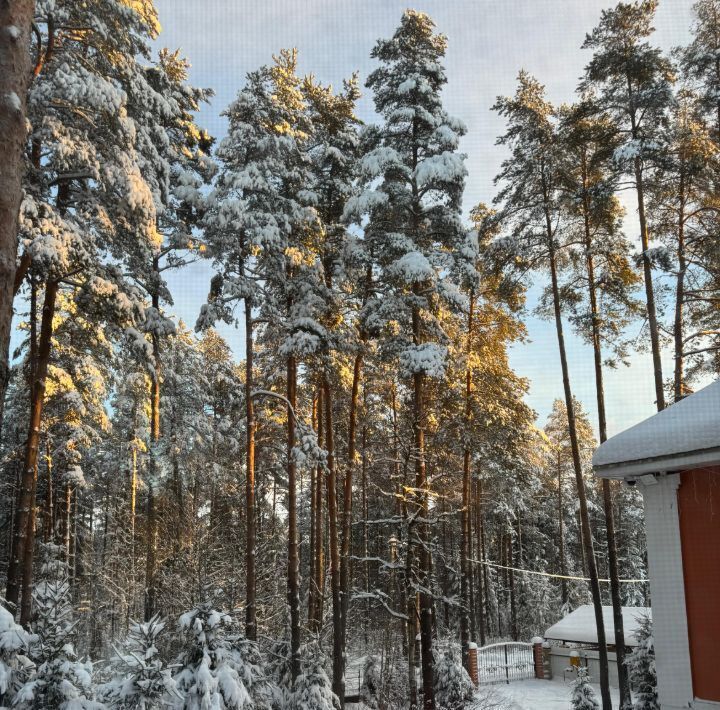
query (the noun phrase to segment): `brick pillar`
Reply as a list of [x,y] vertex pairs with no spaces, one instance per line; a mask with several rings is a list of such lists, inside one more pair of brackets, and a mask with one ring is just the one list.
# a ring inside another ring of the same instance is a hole
[[543,663],[543,647],[542,649],[543,639],[540,637],[534,637],[531,641],[533,649],[533,654],[535,678],[542,679],[545,677]]
[[478,653],[477,644],[470,642],[468,649],[468,656],[469,674],[472,681],[477,688],[479,683],[478,672]]

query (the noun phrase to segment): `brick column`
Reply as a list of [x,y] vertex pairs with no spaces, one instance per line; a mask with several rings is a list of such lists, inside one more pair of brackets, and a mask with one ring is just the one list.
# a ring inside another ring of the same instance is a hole
[[543,650],[542,645],[544,640],[540,637],[534,637],[531,641],[533,649],[533,654],[535,678],[540,679],[544,679]]
[[478,672],[478,655],[477,644],[470,642],[468,649],[468,656],[469,674],[472,681],[477,688],[479,683]]

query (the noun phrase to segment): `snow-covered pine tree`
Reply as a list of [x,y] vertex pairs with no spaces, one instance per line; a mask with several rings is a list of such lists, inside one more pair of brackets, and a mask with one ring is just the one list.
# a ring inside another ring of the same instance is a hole
[[29,650],[29,657],[36,666],[35,674],[21,686],[16,695],[15,706],[22,710],[40,710],[51,708],[62,710],[101,710],[103,705],[95,701],[92,675],[93,669],[91,661],[80,661],[75,648],[75,630],[76,624],[72,607],[67,565],[62,561],[63,551],[56,545],[49,543],[41,545],[42,563],[39,579],[33,590],[33,618],[31,626],[33,633]]
[[599,642],[600,683],[604,710],[609,710],[611,703],[601,594],[598,576],[576,420],[564,335],[563,309],[559,281],[559,263],[564,256],[570,236],[561,211],[561,173],[557,141],[556,111],[545,96],[545,88],[537,79],[523,70],[518,74],[518,86],[514,97],[499,97],[493,109],[507,119],[507,131],[498,140],[499,144],[507,146],[512,153],[503,162],[496,180],[503,186],[494,201],[503,204],[501,215],[510,235],[500,243],[529,271],[549,271],[550,285],[547,299],[554,320],[561,365],[566,413],[580,513],[585,558],[590,583]]
[[303,646],[301,653],[301,673],[295,680],[291,706],[292,710],[340,710],[341,705],[339,700],[333,691],[330,679],[325,669],[325,660],[318,645],[314,642]]
[[37,3],[34,51],[40,59],[28,97],[28,117],[32,126],[27,145],[30,162],[20,220],[20,239],[24,250],[18,269],[18,285],[31,270],[44,292],[35,377],[32,390],[32,420],[29,429],[7,578],[7,599],[17,604],[21,589],[27,601],[20,609],[25,622],[28,616],[34,531],[28,523],[45,391],[45,380],[53,348],[52,335],[58,292],[69,289],[86,314],[114,334],[143,320],[142,296],[126,277],[132,255],[156,241],[156,213],[150,188],[142,177],[138,161],[135,126],[127,114],[125,83],[133,78],[137,55],[145,52],[158,27],[152,4],[145,0],[129,4],[103,0],[96,3],[76,3],[69,0]]
[[291,663],[291,644],[285,640],[275,640],[267,651],[267,674],[275,690],[273,700],[273,710],[281,710],[290,706],[293,686]]
[[659,411],[665,406],[662,372],[660,335],[652,276],[653,267],[646,204],[646,181],[658,154],[658,133],[666,121],[666,112],[672,101],[671,87],[674,77],[672,65],[659,49],[651,45],[647,40],[654,30],[652,23],[659,0],[637,0],[633,2],[621,2],[614,8],[602,11],[599,24],[586,37],[583,48],[593,50],[594,54],[586,67],[581,89],[595,91],[598,109],[610,116],[624,139],[614,154],[618,166],[634,183],[637,198],[648,325],[653,362],[656,402]]
[[172,700],[178,697],[171,674],[171,669],[163,662],[158,650],[159,637],[165,626],[157,614],[147,622],[133,624],[121,648],[115,650],[117,658],[114,663],[115,676],[112,680],[99,689],[99,695],[110,708],[121,710],[154,710],[161,707],[163,698]]
[[182,698],[175,703],[176,708],[184,710],[242,710],[253,707],[253,701],[234,663],[231,644],[225,632],[230,623],[230,616],[212,608],[208,601],[180,616],[180,626],[185,638],[185,647],[178,659],[179,670],[174,677],[177,689]]
[[[378,296],[366,305],[376,330],[385,329],[381,346],[385,353],[396,359],[401,375],[413,383],[413,427],[416,491],[412,504],[417,511],[427,510],[428,500],[424,433],[426,422],[423,393],[427,377],[441,378],[445,370],[446,339],[436,315],[439,308],[461,309],[466,306],[459,292],[458,275],[474,271],[474,262],[462,248],[466,234],[461,218],[461,202],[466,172],[463,155],[457,152],[459,139],[465,132],[464,124],[445,113],[440,95],[447,78],[442,63],[447,44],[446,36],[436,32],[434,22],[424,13],[407,10],[392,38],[378,41],[371,55],[381,63],[370,75],[366,85],[373,90],[376,109],[384,122],[376,134],[376,146],[364,156],[360,166],[369,187],[347,203],[346,216],[357,219],[367,214],[364,241],[379,270]],[[430,587],[431,556],[427,524],[417,525],[418,539],[422,671],[426,708],[433,708],[432,657],[432,598]],[[409,648],[414,647],[414,626],[409,632]],[[408,601],[417,590],[407,589]]]
[[599,710],[599,706],[588,676],[587,669],[582,667],[578,669],[577,678],[573,684],[571,695],[571,704],[572,710]]
[[28,679],[34,669],[26,654],[32,637],[22,627],[15,623],[13,615],[0,605],[0,707],[9,707],[13,704],[16,692]]
[[636,633],[637,645],[627,656],[626,663],[628,667],[630,682],[634,692],[634,701],[633,710],[660,710],[657,692],[657,678],[655,664],[655,657],[651,618],[645,615],[638,618],[639,626]]
[[440,710],[460,710],[465,707],[474,695],[475,687],[467,671],[463,666],[458,649],[452,645],[447,648],[435,651],[434,682],[436,707]]

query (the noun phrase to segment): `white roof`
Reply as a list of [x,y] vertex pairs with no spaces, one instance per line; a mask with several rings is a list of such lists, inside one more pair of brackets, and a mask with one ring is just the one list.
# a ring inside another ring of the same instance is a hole
[[[544,634],[545,639],[588,644],[597,644],[597,630],[595,620],[594,609],[593,605],[582,605],[548,629]],[[622,607],[623,622],[625,643],[629,646],[637,646],[637,639],[635,633],[639,627],[638,619],[643,616],[651,616],[651,609],[644,607]],[[613,611],[611,606],[603,606],[603,616],[607,645],[615,645]]]
[[607,440],[596,451],[593,457],[593,466],[597,475],[606,478],[630,478],[643,474],[667,472],[720,464],[720,379],[708,386],[670,406],[646,420]]

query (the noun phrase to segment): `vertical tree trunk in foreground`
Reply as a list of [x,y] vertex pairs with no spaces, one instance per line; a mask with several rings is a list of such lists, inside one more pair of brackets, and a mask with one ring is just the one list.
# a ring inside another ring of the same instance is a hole
[[[428,527],[428,503],[429,495],[426,468],[424,430],[425,423],[424,400],[424,373],[414,373],[413,378],[413,417],[416,482],[416,495],[419,521],[418,528],[419,553],[420,621],[421,662],[424,710],[435,710],[433,675],[434,661],[432,647],[433,617],[433,603],[431,589],[431,568],[430,537]],[[414,307],[412,316],[413,333],[415,345],[420,343],[420,312]]]
[[[462,655],[463,666],[469,671],[470,611],[472,604],[470,597],[470,580],[472,572],[470,564],[471,553],[470,548],[470,508],[471,504],[470,449],[469,434],[466,430],[463,455],[463,470],[461,524],[461,594],[460,626]],[[474,312],[474,291],[470,292],[467,332],[465,387],[465,425],[469,428],[471,408],[472,374],[470,360],[472,344],[472,331]]]
[[612,704],[609,689],[607,646],[602,609],[602,604],[591,530],[590,526],[586,493],[579,448],[573,399],[570,386],[569,373],[564,338],[552,227],[550,216],[546,211],[546,226],[548,235],[551,279],[556,330],[563,377],[563,382],[572,454],[580,511],[583,548],[584,549],[594,607],[599,649],[600,683],[603,710],[611,710]]
[[[625,650],[624,627],[620,594],[618,564],[615,534],[615,526],[610,483],[609,479],[602,479],[603,506],[605,515],[609,574],[614,626],[614,635],[620,696],[620,705],[623,710],[632,705],[627,668],[625,664]],[[589,219],[589,207],[586,193],[584,209],[585,220],[586,266],[588,278],[591,313],[592,337],[593,346],[600,444],[607,440],[607,432],[602,363],[600,324],[600,315],[598,309]]]
[[[50,359],[53,321],[59,284],[55,279],[47,283],[43,305],[37,363],[32,394],[32,404],[30,424],[24,459],[14,525],[14,532],[7,576],[6,600],[16,606],[19,600],[21,580],[24,573],[21,566],[28,561],[25,553],[26,545],[34,545],[34,527],[31,531],[28,524],[34,502],[34,481],[36,473],[40,432],[48,367]],[[29,581],[33,577],[30,570]]]
[[245,385],[246,413],[246,610],[245,629],[246,637],[254,642],[257,638],[256,607],[256,574],[255,570],[256,554],[256,520],[255,497],[255,423],[254,404],[252,395],[253,389],[253,342],[252,299],[246,298],[244,303],[245,311],[246,374]]
[[24,169],[23,155],[26,136],[26,99],[28,86],[32,76],[30,60],[31,25],[34,17],[35,0],[6,0],[0,3],[0,157],[0,264],[0,431],[1,435],[6,390],[9,378],[9,351],[13,310],[13,302],[17,252],[18,217],[22,196],[22,184]]
[[333,675],[332,682],[333,692],[337,695],[343,708],[344,700],[343,635],[340,569],[340,554],[338,538],[337,501],[337,485],[335,461],[331,390],[327,375],[324,373],[322,382],[325,413],[325,436],[327,455],[327,498],[329,529],[329,538],[331,569],[331,579],[333,618]]
[[290,617],[291,657],[291,676],[294,683],[300,672],[300,613],[299,582],[299,562],[297,512],[297,468],[294,452],[296,433],[295,411],[296,401],[297,366],[295,356],[290,355],[287,359],[287,371],[286,378],[288,407],[287,418],[287,459],[288,481],[288,551],[287,588]]

